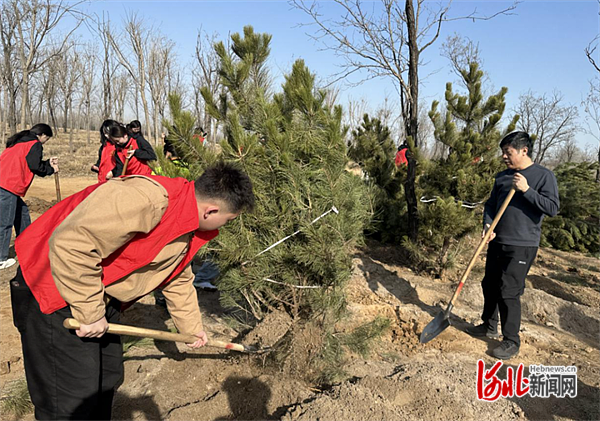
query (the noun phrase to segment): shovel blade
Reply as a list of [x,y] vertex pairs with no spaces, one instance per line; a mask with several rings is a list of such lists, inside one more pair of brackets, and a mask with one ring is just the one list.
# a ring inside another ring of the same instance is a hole
[[430,341],[436,337],[447,328],[450,324],[449,320],[444,311],[440,311],[436,317],[425,327],[420,336],[420,343],[426,343]]

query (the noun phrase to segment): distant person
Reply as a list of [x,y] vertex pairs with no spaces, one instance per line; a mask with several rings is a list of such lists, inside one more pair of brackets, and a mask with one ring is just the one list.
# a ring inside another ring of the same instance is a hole
[[206,141],[207,134],[202,127],[196,127],[194,131],[194,133],[192,137],[193,139],[198,141],[200,144],[204,145],[205,139]]
[[497,174],[491,194],[484,208],[484,229],[481,237],[485,235],[504,200],[512,188],[517,191],[491,236],[486,259],[485,275],[482,281],[484,304],[482,316],[483,323],[467,329],[467,333],[476,336],[486,336],[490,338],[499,338],[497,327],[500,316],[503,339],[500,345],[492,351],[493,356],[499,359],[509,359],[518,355],[520,346],[521,303],[520,298],[524,291],[526,276],[536,256],[540,241],[542,221],[545,215],[555,216],[559,209],[559,198],[556,178],[551,171],[533,162],[531,158],[533,142],[527,133],[518,131],[511,133],[502,139],[500,146],[507,169]]
[[[99,131],[100,135],[100,146],[98,152],[98,158],[96,163],[91,166],[91,171],[98,174],[98,181],[105,181],[105,178],[101,180],[100,173],[100,166],[102,158],[103,150],[104,147],[108,141],[104,133],[106,127],[114,123],[119,123],[114,120],[108,119],[104,120],[100,127]],[[104,171],[108,173],[108,170]]]
[[[197,349],[208,341],[194,287],[191,263],[199,249],[219,234],[218,230],[241,213],[254,207],[254,197],[251,181],[245,173],[231,164],[219,163],[209,167],[196,181],[156,176],[141,176],[117,178],[91,186],[67,198],[42,215],[18,239],[15,246],[20,265],[17,275],[10,282],[14,324],[20,331],[27,384],[37,419],[74,420],[110,420],[114,389],[123,379],[123,350],[119,336],[107,333],[108,323],[118,322],[122,305],[129,305],[158,288],[162,288],[169,312],[179,332],[197,338],[187,346]],[[73,317],[82,325],[74,332],[63,328],[64,319]]]
[[142,149],[145,151],[151,151],[147,157],[143,157],[139,159],[145,159],[148,161],[156,160],[157,158],[155,153],[149,142],[145,138],[143,134],[141,124],[139,120],[133,120],[125,127],[128,129],[129,135],[135,139],[138,143],[138,145],[146,143]]
[[408,165],[408,161],[406,156],[408,149],[408,145],[404,141],[398,148],[395,158],[395,164],[396,168],[400,167],[402,165]]
[[0,156],[0,269],[6,269],[15,264],[16,260],[8,257],[13,225],[18,237],[31,223],[29,210],[23,199],[35,175],[43,177],[53,174],[59,170],[57,157],[52,157],[48,160],[43,160],[43,146],[53,135],[52,129],[48,124],[35,124],[31,129],[18,132],[7,140],[6,148]]
[[[147,141],[142,137],[138,140],[130,135],[125,126],[118,122],[112,120],[102,127],[102,136],[105,138],[102,150],[99,168],[99,181],[103,181],[123,175],[151,175],[152,171],[148,164],[148,160],[156,160],[156,155],[154,151]],[[125,162],[129,157],[129,162],[126,170],[126,174],[122,174]]]

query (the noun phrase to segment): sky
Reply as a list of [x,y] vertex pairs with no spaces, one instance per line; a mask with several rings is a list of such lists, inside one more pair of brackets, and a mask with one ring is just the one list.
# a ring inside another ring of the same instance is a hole
[[[520,94],[530,91],[537,95],[550,94],[555,90],[563,94],[565,104],[579,105],[587,93],[595,71],[583,51],[599,32],[598,1],[547,1],[525,0],[508,16],[498,16],[490,20],[460,20],[444,23],[438,40],[422,54],[425,64],[420,68],[421,85],[421,97],[428,109],[433,100],[443,100],[446,82],[457,82],[446,58],[441,55],[440,47],[449,35],[458,34],[478,44],[485,70],[494,89],[504,86],[508,87],[507,112],[515,106]],[[120,22],[128,12],[137,12],[146,22],[176,43],[177,59],[182,68],[191,68],[197,33],[200,28],[210,34],[215,33],[224,41],[230,33],[242,32],[244,25],[253,25],[255,32],[265,32],[272,35],[270,65],[272,74],[280,84],[296,59],[303,58],[310,70],[323,80],[329,80],[339,69],[342,60],[309,37],[316,30],[307,15],[283,0],[245,1],[132,1],[94,1],[83,6],[90,14],[107,12],[114,23]],[[397,97],[391,79],[376,79],[357,86],[342,85],[338,101],[345,106],[348,100],[366,99],[374,111],[387,97]],[[479,15],[489,15],[509,6],[512,2],[454,0],[450,16],[464,16],[476,10]],[[333,1],[318,2],[324,15],[334,19],[340,16],[340,8]],[[580,132],[576,139],[579,146],[583,148],[596,142],[592,136]],[[365,3],[375,8],[379,7],[379,1]],[[581,107],[579,116],[583,119],[584,113]]]

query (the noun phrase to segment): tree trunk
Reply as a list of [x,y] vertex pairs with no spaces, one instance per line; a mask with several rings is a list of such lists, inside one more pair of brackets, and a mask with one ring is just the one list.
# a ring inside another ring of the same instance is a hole
[[600,183],[600,146],[598,149],[598,162],[599,166],[596,172],[596,182],[599,183]]
[[86,104],[86,123],[85,127],[87,132],[87,144],[89,145],[91,142],[91,124],[90,107],[90,103],[89,98]]
[[445,237],[443,243],[442,247],[439,253],[436,264],[437,264],[438,275],[440,279],[445,280],[446,265],[447,261],[447,256],[448,252],[451,242],[449,237]]
[[49,112],[50,116],[51,124],[53,127],[55,132],[58,132],[58,128],[56,120],[56,118],[53,107],[51,105],[49,108]]
[[10,128],[8,122],[8,109],[10,106],[9,102],[10,98],[8,94],[8,89],[4,89],[4,108],[2,116],[2,141],[1,145],[3,146],[6,145],[6,130]]
[[[413,0],[406,0],[406,5],[405,9],[408,32],[409,49],[408,84],[409,89],[407,101],[408,107],[408,121],[404,122],[407,137],[411,138],[415,149],[419,147],[418,130],[418,71],[419,51],[417,43],[417,37],[416,24],[413,4]],[[416,176],[416,161],[412,153],[407,156],[408,164],[407,178],[404,184],[408,215],[408,230],[411,240],[416,241],[418,237],[418,229],[419,225],[418,216],[418,205],[415,188]]]
[[68,110],[69,112],[68,106],[69,102],[68,98],[65,98],[64,108],[63,119],[63,133],[67,133],[68,123]]
[[21,130],[25,130],[27,128],[26,115],[27,108],[29,97],[29,74],[25,69],[23,72],[21,86],[21,118],[20,120]]
[[[72,109],[71,110],[71,117],[69,127],[69,149],[72,155],[75,151],[74,149],[73,138],[73,129],[74,131],[73,122],[73,116]],[[72,108],[72,101],[73,100],[69,100],[68,107],[68,108]],[[65,131],[67,126],[67,122],[65,120]]]

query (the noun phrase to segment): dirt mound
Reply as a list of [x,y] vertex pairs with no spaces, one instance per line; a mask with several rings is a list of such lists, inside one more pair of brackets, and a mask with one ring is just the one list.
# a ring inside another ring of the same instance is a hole
[[282,338],[289,330],[292,325],[292,319],[288,314],[282,311],[275,311],[266,315],[264,319],[259,322],[242,340],[243,344],[256,346],[259,348],[263,346],[272,346]]
[[525,418],[520,406],[508,400],[501,400],[492,404],[476,400],[475,376],[476,366],[472,358],[458,358],[454,356],[443,361],[427,361],[406,363],[399,366],[387,376],[367,376],[363,378],[347,381],[323,393],[316,394],[305,402],[291,407],[281,419],[287,421],[300,421],[318,419],[380,420],[385,419],[446,419],[469,420],[494,419],[513,420]]
[[43,214],[45,212],[57,203],[57,200],[49,201],[35,197],[28,197],[25,201],[31,213],[39,214]]
[[571,302],[558,298],[543,291],[532,289],[526,289],[522,299],[522,319],[563,330],[594,346],[598,346],[598,333],[600,330],[600,316],[598,313],[598,307],[594,308],[578,304],[577,302]]

